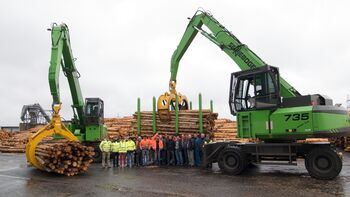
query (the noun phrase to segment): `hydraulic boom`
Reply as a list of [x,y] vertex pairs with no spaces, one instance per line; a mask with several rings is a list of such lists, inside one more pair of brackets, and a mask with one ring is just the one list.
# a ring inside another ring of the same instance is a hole
[[77,70],[75,66],[73,54],[71,48],[68,26],[66,24],[58,25],[53,25],[51,32],[52,45],[51,52],[51,58],[49,70],[49,81],[50,89],[53,100],[53,105],[60,104],[61,102],[59,88],[59,75],[61,67],[64,74],[67,77],[73,103],[72,107],[74,116],[73,120],[80,125],[84,125],[85,116],[84,115],[84,101],[81,90],[79,82],[80,73]]
[[[268,65],[215,19],[211,14],[201,11],[197,11],[190,21],[180,42],[171,59],[171,76],[169,86],[170,91],[159,97],[158,102],[158,110],[161,119],[165,120],[169,118],[169,106],[174,106],[175,98],[179,97],[179,109],[187,109],[187,98],[176,91],[176,79],[180,60],[197,34],[199,32],[223,50],[242,70],[231,74],[229,101],[231,114],[237,117],[237,138],[253,139],[257,142],[244,143],[238,141],[210,143],[203,146],[203,166],[217,161],[221,171],[236,175],[242,173],[249,163],[259,164],[288,165],[296,165],[299,158],[304,158],[306,168],[311,176],[320,179],[331,179],[337,177],[342,168],[342,162],[338,152],[328,143],[300,143],[296,140],[304,140],[308,138],[328,138],[350,135],[350,120],[345,108],[333,104],[332,99],[322,94],[302,95],[286,81],[280,77],[279,68]],[[203,30],[203,24],[209,31]]]
[[[56,137],[61,136],[70,140],[79,140],[87,145],[95,146],[95,150],[94,161],[101,161],[101,155],[97,146],[100,140],[106,136],[106,127],[104,124],[104,111],[103,113],[104,106],[103,101],[99,98],[86,98],[84,102],[79,82],[80,73],[77,70],[75,63],[75,59],[72,52],[68,26],[65,24],[58,25],[54,23],[49,31],[51,31],[51,58],[48,77],[49,81],[50,90],[53,100],[52,106],[53,110],[53,117],[50,123],[38,131],[37,133],[30,137],[29,141],[26,147],[26,154],[28,162],[40,169],[42,169],[35,156],[35,149],[38,143],[45,137],[54,135]],[[61,107],[61,103],[59,87],[59,75],[61,68],[68,81],[73,103],[73,117],[69,124],[65,125],[61,122],[61,118],[59,114]]]
[[[176,91],[177,75],[180,61],[188,48],[197,34],[199,32],[211,41],[227,54],[238,65],[241,70],[247,70],[262,67],[267,65],[261,58],[248,48],[248,46],[242,43],[210,14],[204,11],[198,10],[191,19],[183,35],[179,44],[173,54],[171,60],[171,66],[170,70],[171,74],[169,85],[169,92],[166,93],[158,98],[158,110],[162,119],[166,119],[170,106],[174,105],[176,94],[179,98],[179,109],[188,109],[187,98]],[[302,95],[286,81],[282,78],[280,78],[281,96],[285,98],[299,96]],[[203,25],[207,27],[210,32],[205,31],[202,27]]]

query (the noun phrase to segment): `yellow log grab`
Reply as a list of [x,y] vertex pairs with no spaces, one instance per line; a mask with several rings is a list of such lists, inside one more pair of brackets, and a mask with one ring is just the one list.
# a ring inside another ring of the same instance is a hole
[[71,133],[64,125],[61,121],[61,116],[60,118],[59,112],[61,108],[61,104],[55,104],[53,108],[53,116],[51,122],[42,128],[40,130],[30,137],[28,142],[26,146],[26,157],[28,162],[32,165],[42,170],[45,170],[41,164],[38,161],[35,156],[35,150],[37,145],[43,138],[57,134],[65,138],[66,139],[71,140],[78,141],[78,138]]

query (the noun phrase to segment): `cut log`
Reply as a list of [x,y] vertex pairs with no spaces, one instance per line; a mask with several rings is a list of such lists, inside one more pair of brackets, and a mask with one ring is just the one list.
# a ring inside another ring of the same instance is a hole
[[[87,171],[89,166],[92,162],[92,157],[94,154],[94,147],[89,147],[83,146],[80,142],[76,141],[60,140],[53,140],[49,141],[45,141],[40,143],[36,148],[35,155],[40,164],[44,167],[46,171],[53,172],[64,175],[68,176],[72,176],[83,173]],[[77,159],[78,160],[82,161],[81,165],[78,165]]]
[[[199,110],[180,110],[179,113],[179,134],[199,134]],[[156,131],[160,134],[175,135],[175,111],[170,111],[170,120],[164,121],[160,119],[158,113],[156,115]],[[140,123],[141,131],[141,136],[150,136],[154,135],[153,130],[153,111],[140,111],[141,119]],[[211,134],[214,127],[214,120],[216,120],[218,115],[217,113],[212,113],[210,110],[206,109],[203,112],[202,120],[203,124],[203,132]],[[133,129],[136,133],[137,129],[137,113],[133,114],[134,120],[132,120]]]
[[26,145],[28,142],[29,137],[31,136],[39,130],[42,126],[37,126],[39,127],[32,128],[28,130],[16,132],[12,132],[0,131],[0,152],[9,153],[24,153]]

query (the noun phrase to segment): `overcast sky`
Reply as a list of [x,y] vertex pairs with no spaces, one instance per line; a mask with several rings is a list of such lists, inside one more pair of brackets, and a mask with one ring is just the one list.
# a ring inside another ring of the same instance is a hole
[[[105,113],[107,117],[112,117],[130,115],[135,112],[137,97],[141,97],[142,110],[150,110],[152,106],[152,95],[157,97],[168,89],[170,59],[188,23],[187,17],[191,17],[199,7],[209,10],[215,18],[255,52],[268,64],[279,67],[281,75],[302,94],[324,93],[334,99],[334,103],[345,103],[350,90],[350,22],[349,1],[308,1],[304,0],[278,1],[239,1],[229,0],[225,1],[163,0],[155,1],[133,0],[89,1],[85,0],[77,1],[68,0],[52,1],[24,1],[9,0],[0,2],[0,125],[18,125],[22,104],[40,103],[45,109],[50,109],[52,100],[48,83],[48,72],[50,57],[50,32],[46,31],[52,22],[64,22],[69,26],[73,53],[77,59],[76,65],[81,74],[80,83],[84,97],[101,97],[105,102]],[[238,66],[221,50],[199,33],[181,61],[178,76],[178,91],[186,95],[197,108],[198,93],[202,92],[205,107],[209,107],[209,100],[214,99],[214,109],[223,117],[231,117],[228,105],[228,97],[230,73],[240,70]],[[71,101],[67,80],[61,75],[61,94],[63,105],[62,115],[67,119],[72,118]]]

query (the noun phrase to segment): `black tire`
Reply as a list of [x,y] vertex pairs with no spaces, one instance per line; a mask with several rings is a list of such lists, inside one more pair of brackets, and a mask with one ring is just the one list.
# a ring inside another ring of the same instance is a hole
[[340,157],[338,156],[336,152],[329,147],[317,147],[313,149],[306,155],[305,160],[305,166],[307,170],[311,177],[318,179],[328,180],[337,177],[342,169],[342,161]]
[[247,161],[246,154],[238,147],[229,147],[231,148],[226,148],[222,150],[219,156],[218,163],[220,169],[224,172],[233,175],[237,175],[242,173],[243,172],[247,165]]
[[102,161],[102,153],[99,147],[100,142],[85,142],[84,145],[89,146],[90,146],[94,147],[94,151],[95,153],[92,159],[93,159],[93,163],[101,163]]
[[93,163],[101,163],[102,161],[102,153],[99,149],[99,148],[96,149],[95,147],[95,155],[93,157]]

